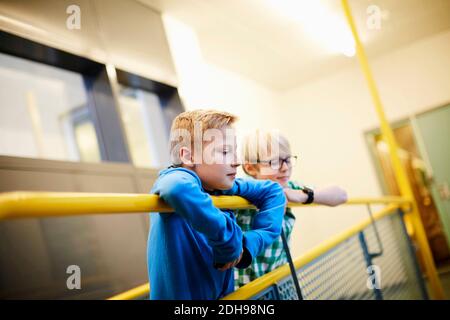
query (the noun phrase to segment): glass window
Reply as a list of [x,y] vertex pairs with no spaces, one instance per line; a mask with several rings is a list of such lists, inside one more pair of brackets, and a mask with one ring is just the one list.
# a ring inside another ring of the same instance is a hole
[[77,73],[16,57],[0,53],[0,155],[4,155],[61,160],[99,162],[100,154],[97,136],[87,106],[87,96],[82,75]]
[[119,98],[120,111],[125,130],[133,164],[139,167],[144,167],[159,168],[165,166],[169,163],[168,136],[165,120],[160,101],[157,95],[148,91],[121,86]]
[[86,162],[100,162],[101,160],[98,143],[97,144],[95,129],[91,121],[86,121],[75,124],[75,139],[77,142],[77,148],[79,151],[79,156],[81,161]]

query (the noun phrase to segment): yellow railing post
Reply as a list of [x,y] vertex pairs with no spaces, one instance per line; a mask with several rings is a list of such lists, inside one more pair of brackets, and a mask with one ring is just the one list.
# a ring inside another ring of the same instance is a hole
[[433,299],[444,299],[445,297],[439,277],[437,273],[433,258],[418,209],[417,204],[414,199],[412,189],[405,170],[401,163],[397,150],[398,150],[395,138],[392,130],[386,118],[378,91],[370,69],[366,55],[358,34],[347,0],[341,0],[342,6],[349,26],[353,35],[356,47],[357,56],[363,73],[366,79],[369,90],[374,103],[377,114],[380,122],[382,134],[388,144],[390,156],[394,170],[396,179],[398,183],[401,195],[410,199],[412,203],[411,211],[407,214],[410,218],[415,237],[420,247],[419,251],[423,259],[430,284]]

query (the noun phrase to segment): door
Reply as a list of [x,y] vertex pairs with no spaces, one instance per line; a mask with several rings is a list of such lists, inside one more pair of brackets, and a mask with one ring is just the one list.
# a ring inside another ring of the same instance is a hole
[[431,167],[432,171],[432,177],[430,187],[443,227],[445,231],[448,244],[450,245],[450,104],[443,107],[431,110],[416,116],[413,120],[413,126],[415,130],[415,134],[420,142],[419,147],[421,152],[424,156]]

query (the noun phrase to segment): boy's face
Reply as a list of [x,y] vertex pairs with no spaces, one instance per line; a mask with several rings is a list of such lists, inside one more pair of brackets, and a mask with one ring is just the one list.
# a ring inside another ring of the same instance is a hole
[[221,129],[213,129],[204,133],[203,144],[203,154],[201,163],[196,163],[191,169],[196,172],[200,179],[205,190],[225,190],[229,189],[233,186],[236,176],[237,168],[239,165],[237,160],[236,139],[235,131],[231,126],[226,126]]
[[[282,152],[280,152],[279,156],[275,157],[270,157],[266,159],[261,159],[261,162],[257,164],[245,164],[245,168],[248,173],[255,178],[259,180],[264,180],[268,179],[279,183],[283,187],[288,187],[288,182],[290,179],[292,171],[292,167],[282,160],[288,159],[292,155]],[[270,163],[276,164],[271,166]],[[277,169],[277,163],[279,164]]]

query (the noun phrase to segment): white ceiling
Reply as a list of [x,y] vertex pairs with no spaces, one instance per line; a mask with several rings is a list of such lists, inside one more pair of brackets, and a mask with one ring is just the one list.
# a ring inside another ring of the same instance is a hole
[[26,1],[8,0],[0,0],[0,29],[34,41],[92,59],[104,63],[113,63],[116,67],[159,81],[173,85],[177,85],[177,79],[166,38],[160,14],[151,8],[133,0],[77,0],[76,4],[80,7],[81,17],[80,30],[71,30],[65,26],[68,18],[67,8],[76,1],[70,0],[30,0]]
[[[352,59],[338,53],[329,52],[305,32],[305,26],[269,4],[280,0],[137,0],[161,12],[170,14],[193,28],[197,33],[203,57],[207,61],[240,74],[276,90],[288,90],[314,78],[322,76],[352,63]],[[450,28],[450,0],[350,0],[352,11],[362,40],[370,58]],[[375,4],[386,14],[379,30],[369,30],[366,25],[368,15],[366,11],[370,4]],[[319,1],[341,20],[345,22],[339,0],[305,0],[309,1]]]

